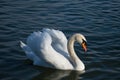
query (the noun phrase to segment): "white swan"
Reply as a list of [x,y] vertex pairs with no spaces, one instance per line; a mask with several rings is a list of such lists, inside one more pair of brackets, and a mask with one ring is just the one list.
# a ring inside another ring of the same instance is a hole
[[81,71],[85,69],[85,67],[83,63],[76,54],[74,50],[74,42],[76,41],[81,44],[83,48],[86,51],[87,50],[86,45],[86,41],[85,37],[81,34],[78,33],[73,35],[67,42],[67,39],[64,34],[64,33],[58,30],[50,29],[43,29],[42,32],[38,31],[39,32],[33,32],[27,39],[27,44],[24,44],[21,40],[20,42],[21,44],[20,45],[23,49],[25,52],[27,57],[31,60],[32,60],[34,65],[38,65],[40,66],[52,68],[64,70],[77,70]]

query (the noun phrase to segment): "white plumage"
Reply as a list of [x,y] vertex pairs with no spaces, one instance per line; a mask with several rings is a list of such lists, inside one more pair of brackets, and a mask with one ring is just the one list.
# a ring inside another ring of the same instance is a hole
[[[40,66],[52,68],[66,70],[84,70],[84,65],[81,60],[77,57],[74,51],[74,48],[72,47],[70,48],[72,49],[67,49],[71,47],[70,46],[74,46],[75,45],[71,43],[69,44],[72,44],[68,46],[68,42],[66,37],[63,32],[59,31],[60,30],[48,29],[44,29],[40,32],[41,31],[35,32],[33,32],[27,39],[27,44],[24,44],[21,40],[21,46],[25,52],[27,57],[31,60],[32,60],[34,65],[38,65]],[[80,42],[80,45],[83,41],[82,42],[82,38],[85,42],[86,40],[84,36],[80,34],[75,34],[78,35],[79,35],[80,39],[79,37],[78,42]],[[74,44],[75,41],[77,41],[77,36],[73,35],[73,37],[71,39],[74,37],[73,41],[71,40]],[[72,55],[73,54],[75,55]],[[76,60],[73,60],[74,59]]]

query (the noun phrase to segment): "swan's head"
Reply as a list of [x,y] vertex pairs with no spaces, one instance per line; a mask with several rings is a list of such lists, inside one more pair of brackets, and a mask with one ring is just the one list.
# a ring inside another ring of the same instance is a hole
[[84,36],[84,35],[78,33],[76,34],[75,35],[75,40],[79,43],[80,43],[85,52],[87,51],[87,44],[86,46],[87,41],[85,37]]

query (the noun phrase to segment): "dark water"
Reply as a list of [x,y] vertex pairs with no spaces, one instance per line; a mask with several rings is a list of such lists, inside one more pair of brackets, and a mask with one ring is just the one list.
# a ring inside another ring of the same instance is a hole
[[[0,0],[0,80],[120,80],[120,0]],[[76,53],[78,53],[78,55],[82,60],[86,66],[86,69],[84,73],[77,72],[73,71],[66,71],[54,70],[33,66],[31,61],[27,60],[25,54],[19,45],[19,41],[21,40],[25,42],[28,35],[34,31],[37,31],[42,29],[43,28],[52,28],[62,30],[65,34],[68,37],[74,33],[81,33],[85,35],[87,39],[88,43],[88,52],[84,53],[80,47],[76,43]]]

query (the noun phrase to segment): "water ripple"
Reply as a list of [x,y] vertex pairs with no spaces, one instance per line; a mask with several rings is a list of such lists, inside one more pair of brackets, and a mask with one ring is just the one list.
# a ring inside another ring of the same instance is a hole
[[[120,34],[119,36],[120,29],[119,24],[120,26],[120,4],[120,0],[86,0],[74,0],[76,1],[70,0],[59,0],[61,1],[47,0],[43,1],[39,0],[7,0],[9,1],[0,0],[0,75],[1,73],[0,79],[5,80],[32,80],[30,79],[35,80],[40,79],[44,80],[48,79],[51,80],[55,79],[64,80],[71,80],[69,79],[76,80],[81,80],[79,79],[86,80],[119,80],[120,68],[120,53],[119,55],[120,49]],[[88,43],[88,51],[87,53],[83,53],[83,52],[79,45],[75,45],[76,51],[76,52],[81,59],[85,64],[86,66],[86,70],[85,72],[81,74],[77,72],[71,71],[66,71],[52,70],[41,68],[36,68],[36,66],[33,66],[31,61],[27,60],[26,56],[22,50],[19,45],[19,41],[22,40],[22,41],[26,41],[27,36],[34,31],[37,31],[42,29],[43,28],[52,28],[62,30],[68,38],[73,34],[76,33],[81,33],[85,35],[87,39]]]

